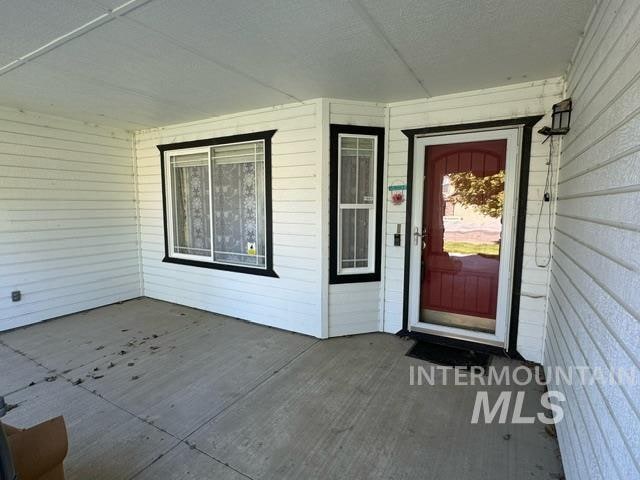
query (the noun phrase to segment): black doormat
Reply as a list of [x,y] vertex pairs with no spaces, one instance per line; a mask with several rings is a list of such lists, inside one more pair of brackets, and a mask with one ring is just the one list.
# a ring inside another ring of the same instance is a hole
[[490,359],[490,354],[471,350],[463,349],[422,341],[416,341],[415,345],[407,352],[407,356],[423,360],[440,365],[469,368],[474,367],[479,367],[486,368]]

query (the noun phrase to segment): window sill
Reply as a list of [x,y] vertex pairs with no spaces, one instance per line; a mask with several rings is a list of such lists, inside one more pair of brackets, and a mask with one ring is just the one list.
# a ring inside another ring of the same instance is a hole
[[330,275],[330,284],[337,284],[358,283],[375,282],[379,282],[381,279],[380,273],[378,272],[376,273],[350,274],[337,275]]
[[164,263],[168,263],[191,266],[239,273],[261,276],[276,278],[279,278],[278,274],[272,269],[260,269],[233,265],[219,264],[186,259],[177,258],[165,256],[162,261]]

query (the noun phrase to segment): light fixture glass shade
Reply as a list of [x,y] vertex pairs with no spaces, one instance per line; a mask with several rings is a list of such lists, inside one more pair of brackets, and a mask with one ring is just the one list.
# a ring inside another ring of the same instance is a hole
[[572,107],[572,102],[570,98],[558,103],[553,106],[552,123],[552,129],[556,131],[568,131],[570,124],[570,119]]

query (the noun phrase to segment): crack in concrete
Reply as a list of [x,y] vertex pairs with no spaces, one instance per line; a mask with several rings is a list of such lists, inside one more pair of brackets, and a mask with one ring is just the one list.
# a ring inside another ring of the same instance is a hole
[[[254,480],[254,478],[231,465],[198,448],[194,443],[190,443],[188,439],[203,427],[222,414],[270,380],[279,372],[293,363],[318,344],[322,340],[317,340],[296,354],[261,380],[241,394],[235,399],[182,438],[172,433],[150,421],[134,413],[81,384],[75,384],[73,378],[64,373],[58,373],[56,369],[51,369],[44,364],[33,358],[24,352],[9,345],[1,339],[0,344],[37,365],[53,375],[61,378],[73,386],[78,387],[118,409],[165,434],[177,441],[174,445],[161,453],[149,463],[128,478],[132,480],[138,477],[162,458],[183,444],[195,450],[227,468],[250,480]],[[20,388],[5,395],[6,396],[14,394],[38,384],[47,382],[46,378]],[[95,362],[97,358],[91,361],[73,368],[72,371],[76,371]]]

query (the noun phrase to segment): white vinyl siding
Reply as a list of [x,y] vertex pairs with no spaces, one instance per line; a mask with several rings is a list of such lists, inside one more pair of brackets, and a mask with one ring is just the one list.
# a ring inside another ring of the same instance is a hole
[[[37,217],[40,212],[17,213],[25,205],[56,207],[58,217],[39,218],[41,228],[22,235],[3,227],[3,238],[16,252],[28,250],[28,239],[40,246],[28,261],[38,271],[37,260],[46,262],[42,278],[54,279],[61,267],[71,283],[76,271],[84,279],[107,278],[98,293],[89,282],[73,286],[92,295],[79,295],[67,306],[63,297],[71,294],[62,287],[54,293],[44,294],[50,287],[42,285],[37,315],[27,310],[28,289],[21,288],[21,281],[4,280],[6,317],[23,314],[26,323],[81,309],[109,299],[129,298],[141,292],[136,280],[136,225],[139,229],[143,295],[317,336],[337,335],[382,330],[395,333],[402,327],[402,307],[405,205],[392,205],[387,186],[406,183],[407,140],[401,129],[506,118],[550,112],[551,105],[562,98],[563,80],[549,80],[388,105],[354,101],[325,99],[274,107],[137,132],[133,160],[127,142],[132,138],[126,133],[61,120],[57,138],[51,139],[54,123],[48,116],[11,125],[4,119],[8,131],[35,133],[29,138],[8,132],[3,161],[12,163],[22,151],[34,179],[3,191],[15,216]],[[164,263],[164,238],[159,155],[156,145],[270,130],[278,130],[272,139],[273,247],[274,269],[280,278],[265,278]],[[384,176],[382,281],[362,284],[328,285],[327,267],[328,247],[328,133],[330,123],[386,127]],[[548,149],[534,133],[527,210],[518,349],[529,360],[543,359],[545,310],[549,270],[535,266],[536,221],[544,187]],[[46,172],[68,191],[40,189],[26,194],[26,189],[42,186],[36,175],[40,156],[47,159]],[[24,291],[24,303],[6,303],[11,289]],[[538,234],[538,248],[544,253],[549,234],[546,226]],[[402,247],[392,245],[398,223],[401,227]],[[5,257],[6,266],[22,260],[11,251]],[[132,191],[130,167],[135,162],[136,192]],[[20,163],[6,164],[15,171],[26,176]],[[67,229],[79,235],[88,234],[90,245],[78,236],[70,238]],[[47,195],[60,200],[57,204],[49,203]],[[70,255],[69,248],[88,257]],[[136,223],[136,193],[140,218]],[[40,240],[42,228],[47,231],[46,240]],[[80,188],[86,178],[86,183],[97,188]],[[66,205],[78,211],[61,212]],[[550,124],[548,115],[540,124]],[[97,259],[97,270],[90,265]],[[65,216],[62,228],[56,227]]]
[[[599,2],[574,58],[568,77],[566,96],[572,96],[574,108],[570,131],[562,141],[562,153],[558,181],[558,196],[549,300],[545,362],[545,366],[569,368],[579,366],[600,369],[606,378],[610,372],[639,372],[640,365],[640,186],[640,3],[617,0],[609,2]],[[584,385],[554,385],[549,387],[565,393],[564,418],[557,426],[565,473],[568,480],[587,479],[640,479],[640,385],[597,383]]]
[[[132,135],[124,130],[102,127],[52,116],[0,108],[0,331],[79,311],[140,296],[140,280],[132,144]],[[11,302],[12,290],[22,291],[22,301]]]
[[[142,131],[136,134],[136,154],[140,208],[141,243],[144,295],[259,323],[321,337],[322,248],[329,242],[322,242],[321,229],[322,206],[321,177],[329,171],[323,169],[320,159],[321,132],[319,119],[321,102],[311,101],[229,115],[195,122]],[[272,141],[273,268],[279,278],[264,277],[220,270],[200,268],[163,262],[164,246],[160,168],[157,145],[259,132],[276,129]]]
[[380,331],[379,315],[380,293],[380,282],[355,283],[331,284],[329,294],[329,337],[357,334]]
[[[329,326],[328,333],[330,337],[380,331],[382,322],[382,311],[380,307],[382,299],[382,282],[373,282],[334,284],[329,285]],[[379,127],[385,127],[385,106],[381,104],[333,99],[329,99],[329,123],[334,124]],[[386,184],[381,194],[386,196]],[[378,148],[386,149],[386,145],[378,145]],[[383,260],[381,268],[385,269]],[[385,254],[383,246],[382,257]],[[384,241],[381,237],[378,241]]]
[[[537,125],[550,125],[550,114],[552,105],[562,99],[564,82],[561,78],[544,80],[413,101],[393,103],[389,105],[387,184],[405,184],[407,180],[407,159],[408,139],[401,131],[406,129],[496,120],[541,114],[547,115]],[[544,188],[549,148],[541,143],[545,138],[536,133],[534,128],[532,141],[526,223],[518,339],[516,348],[527,360],[542,361],[544,343],[546,299],[549,273],[547,268],[537,267],[535,259],[536,235],[536,225]],[[405,231],[406,202],[401,205],[393,205],[387,196],[386,233],[386,260],[383,275],[385,279],[384,331],[394,333],[401,329],[404,281],[404,245],[410,232]],[[549,238],[548,221],[544,216],[538,238],[539,251],[544,252]],[[398,224],[401,224],[403,247],[393,247],[393,238]]]

